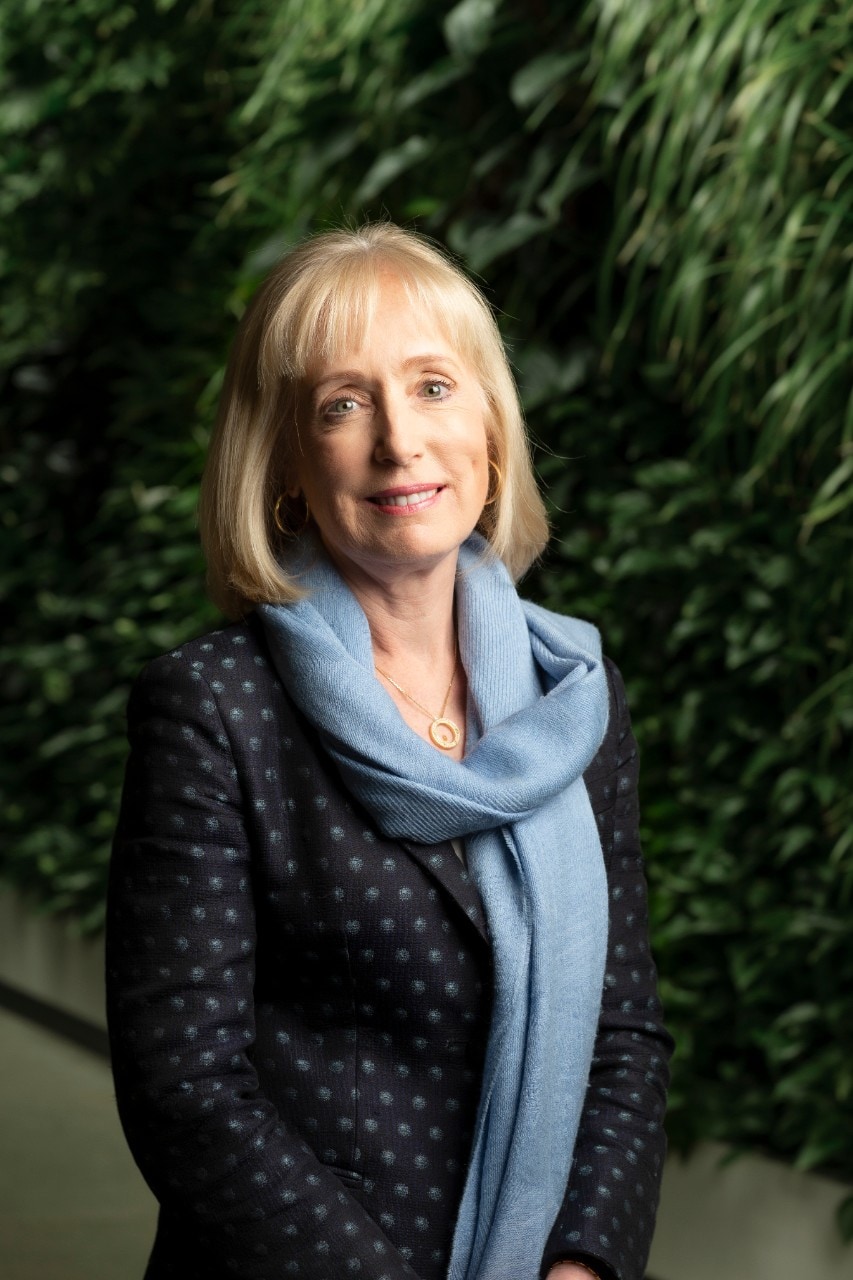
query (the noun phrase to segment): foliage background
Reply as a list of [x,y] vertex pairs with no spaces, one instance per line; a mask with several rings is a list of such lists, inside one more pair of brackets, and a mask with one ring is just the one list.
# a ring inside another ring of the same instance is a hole
[[[144,661],[217,621],[204,597],[194,524],[197,484],[229,339],[247,297],[281,249],[305,233],[343,220],[386,215],[439,236],[489,285],[519,377],[554,522],[553,548],[525,589],[546,603],[595,619],[625,673],[644,761],[644,824],[656,953],[678,1052],[668,1131],[678,1147],[709,1137],[769,1151],[853,1181],[853,893],[851,511],[853,504],[853,239],[851,10],[830,0],[625,1],[465,0],[454,7],[412,0],[115,0],[0,0],[0,427],[2,503],[0,776],[3,878],[35,891],[46,910],[73,910],[83,930],[97,931],[124,754],[123,713],[129,682]],[[853,1197],[841,1225],[853,1234]]]

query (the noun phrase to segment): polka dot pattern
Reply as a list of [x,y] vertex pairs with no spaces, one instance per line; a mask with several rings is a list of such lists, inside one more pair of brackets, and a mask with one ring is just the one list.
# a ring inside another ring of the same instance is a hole
[[608,661],[611,699],[609,731],[585,778],[597,818],[608,875],[611,902],[608,952],[602,1007],[585,1106],[576,1143],[566,1196],[545,1250],[545,1266],[570,1257],[586,1261],[606,1280],[642,1280],[651,1244],[666,1145],[663,1122],[673,1041],[663,1026],[655,968],[649,949],[644,865],[639,840],[638,778],[639,760],[620,672]]
[[[477,890],[450,844],[431,847],[386,841],[340,784],[314,733],[288,700],[270,664],[258,623],[249,622],[215,632],[149,664],[134,687],[128,711],[131,751],[110,875],[107,934],[108,1015],[118,1106],[132,1153],[163,1207],[145,1280],[295,1277],[318,1280],[352,1274],[379,1280],[444,1277],[470,1149],[488,1022],[492,971],[487,928]],[[595,1257],[620,1280],[640,1280],[648,1246],[663,1152],[661,1119],[668,1053],[645,936],[645,897],[636,832],[635,764],[621,687],[614,669],[613,686],[619,709],[588,779],[611,876],[613,926],[601,1025],[571,1181],[545,1257]]]

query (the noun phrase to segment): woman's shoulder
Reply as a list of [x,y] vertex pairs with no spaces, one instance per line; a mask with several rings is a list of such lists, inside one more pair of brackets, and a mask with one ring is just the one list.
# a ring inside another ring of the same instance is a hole
[[575,616],[552,610],[528,600],[522,600],[523,606],[529,626],[532,622],[537,629],[556,630],[563,638],[568,640],[580,650],[591,655],[598,660],[602,660],[602,642],[598,627],[591,622]]
[[239,721],[239,707],[256,701],[263,706],[281,703],[282,687],[272,663],[260,624],[253,613],[243,619],[189,639],[173,649],[148,660],[132,684],[130,707],[147,706],[187,710],[194,700],[226,707],[232,720]]
[[633,733],[624,681],[619,667],[613,659],[604,653],[602,661],[607,680],[608,700],[608,720],[604,737],[585,775],[588,784],[602,776],[608,776],[628,763],[638,759],[638,749]]
[[597,625],[589,620],[549,609],[534,602],[524,599],[522,603],[529,625],[532,621],[537,630],[552,629],[603,666],[607,681],[609,704],[608,738],[612,740],[614,734],[624,733],[624,723],[628,716],[625,687],[621,672],[615,661],[605,652],[601,633]]
[[172,649],[150,659],[141,670],[141,677],[164,675],[173,670],[190,670],[211,677],[240,668],[253,667],[259,670],[272,669],[262,630],[253,612],[242,619],[188,639]]

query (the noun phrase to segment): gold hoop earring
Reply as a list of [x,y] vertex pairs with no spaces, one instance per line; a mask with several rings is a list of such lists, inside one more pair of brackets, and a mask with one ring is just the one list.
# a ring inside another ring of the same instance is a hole
[[488,464],[494,471],[496,475],[494,490],[489,498],[488,497],[483,506],[488,507],[494,505],[498,500],[501,495],[503,486],[503,478],[501,470],[493,459],[489,457]]
[[303,494],[302,496],[305,508],[305,513],[302,523],[296,528],[292,528],[283,524],[280,517],[280,510],[282,502],[287,498],[288,494],[282,493],[276,500],[273,511],[273,520],[278,530],[286,537],[295,537],[302,533],[310,521],[310,512],[307,501]]

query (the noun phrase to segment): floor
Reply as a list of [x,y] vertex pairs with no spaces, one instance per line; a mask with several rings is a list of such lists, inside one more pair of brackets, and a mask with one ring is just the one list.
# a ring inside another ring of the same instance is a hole
[[156,1206],[125,1145],[117,1117],[109,1067],[104,1057],[18,1015],[0,1008],[0,1206],[0,1270],[4,1280],[141,1280],[153,1237]]

